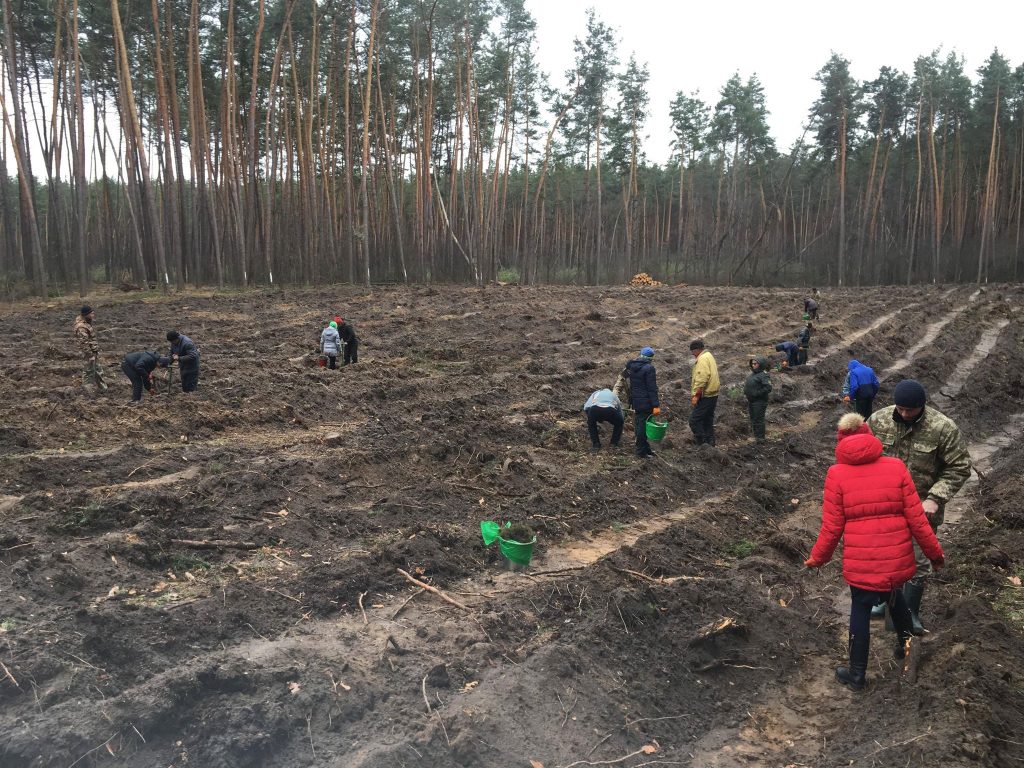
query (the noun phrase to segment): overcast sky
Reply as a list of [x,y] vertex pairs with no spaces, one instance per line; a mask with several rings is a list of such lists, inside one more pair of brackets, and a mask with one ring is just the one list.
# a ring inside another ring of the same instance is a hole
[[1020,0],[975,0],[968,2],[891,0],[881,3],[832,3],[803,0],[710,2],[675,0],[525,0],[536,20],[540,64],[556,86],[565,88],[564,73],[574,65],[573,38],[585,36],[586,8],[594,7],[599,18],[617,32],[620,61],[625,62],[633,51],[650,66],[650,111],[646,149],[649,159],[660,162],[668,157],[671,138],[667,106],[677,91],[700,90],[702,98],[713,106],[725,81],[737,70],[743,79],[756,72],[764,87],[771,131],[781,151],[787,151],[800,135],[809,110],[820,89],[813,77],[834,51],[851,61],[851,74],[858,80],[873,79],[884,64],[911,73],[915,58],[941,47],[944,53],[954,49],[965,58],[965,70],[973,82],[978,68],[996,47],[1015,67],[1024,62],[1024,2]]

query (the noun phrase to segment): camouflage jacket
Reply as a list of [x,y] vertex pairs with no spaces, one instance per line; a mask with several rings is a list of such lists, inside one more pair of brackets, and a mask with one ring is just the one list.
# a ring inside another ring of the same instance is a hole
[[908,466],[918,494],[922,500],[930,498],[943,505],[955,495],[969,478],[972,465],[965,441],[957,425],[949,418],[931,406],[927,406],[922,417],[915,423],[909,425],[893,421],[894,406],[889,406],[873,413],[868,423],[877,438],[882,442],[884,455],[900,458]]
[[74,329],[76,339],[84,357],[89,358],[99,355],[99,347],[95,335],[95,331],[92,325],[80,315],[76,318]]

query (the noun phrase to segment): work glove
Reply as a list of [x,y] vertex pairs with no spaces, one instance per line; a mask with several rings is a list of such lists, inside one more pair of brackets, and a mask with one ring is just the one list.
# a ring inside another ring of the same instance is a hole
[[849,395],[843,397],[844,404],[845,403],[850,403],[851,401],[851,399]]
[[658,416],[661,413],[661,411],[660,407],[654,407],[652,410],[652,415]]
[[819,568],[824,564],[810,557],[804,562],[805,567],[810,568]]
[[944,556],[937,559],[930,561],[934,571],[939,571],[944,567],[945,563]]

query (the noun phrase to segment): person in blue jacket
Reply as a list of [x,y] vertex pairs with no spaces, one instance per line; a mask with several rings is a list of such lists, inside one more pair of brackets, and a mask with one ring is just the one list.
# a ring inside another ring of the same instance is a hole
[[593,451],[600,451],[601,445],[597,423],[604,422],[612,424],[613,430],[610,442],[610,446],[614,448],[619,445],[624,423],[621,401],[610,389],[605,388],[595,391],[584,404],[583,409],[587,416],[587,423]]
[[871,416],[873,408],[873,402],[878,392],[880,383],[873,369],[854,359],[851,352],[848,370],[842,388],[842,393],[845,403],[853,402],[856,410],[865,420]]
[[132,383],[132,404],[141,401],[143,388],[147,389],[152,394],[156,394],[156,387],[152,377],[153,370],[159,365],[160,357],[156,352],[147,350],[127,354],[124,358],[122,364],[122,370]]
[[645,458],[655,456],[649,444],[646,432],[646,423],[651,416],[660,414],[660,405],[658,394],[655,369],[653,364],[654,350],[650,347],[644,347],[637,359],[628,362],[625,369],[630,383],[630,396],[635,415],[634,427],[635,431],[635,452],[638,457]]
[[799,348],[797,343],[790,341],[785,341],[778,344],[773,348],[778,352],[784,352],[786,355],[786,367],[792,368],[798,365],[798,352]]
[[176,362],[179,367],[182,391],[186,393],[196,391],[198,385],[200,365],[200,357],[198,348],[189,337],[172,330],[167,333],[166,338],[171,344],[168,355],[160,358],[160,367],[166,367]]

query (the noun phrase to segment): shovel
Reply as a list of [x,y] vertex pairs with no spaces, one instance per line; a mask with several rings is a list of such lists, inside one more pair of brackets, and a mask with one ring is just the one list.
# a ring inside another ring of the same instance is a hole
[[173,363],[168,365],[168,371],[169,369],[168,378],[168,383],[167,392],[169,396],[172,391],[173,376],[174,368]]

